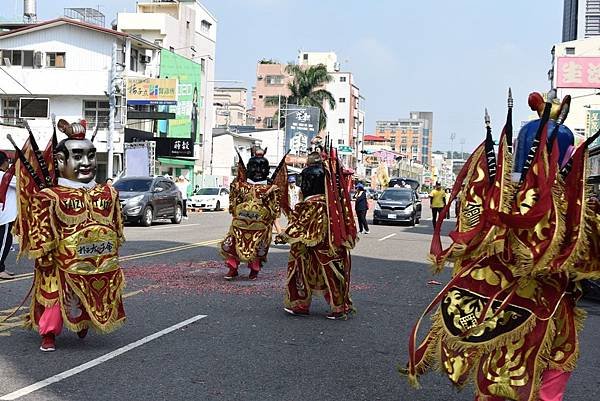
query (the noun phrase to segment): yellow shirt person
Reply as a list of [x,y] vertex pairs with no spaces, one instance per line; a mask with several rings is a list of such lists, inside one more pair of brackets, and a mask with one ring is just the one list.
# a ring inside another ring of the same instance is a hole
[[445,205],[445,197],[446,193],[445,192],[441,187],[437,186],[430,192],[429,196],[431,200],[431,208],[443,208]]

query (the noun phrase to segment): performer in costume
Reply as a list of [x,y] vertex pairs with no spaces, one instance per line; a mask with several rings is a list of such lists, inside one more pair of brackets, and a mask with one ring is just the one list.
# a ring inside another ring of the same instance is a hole
[[[21,252],[35,259],[34,291],[27,325],[38,330],[42,338],[41,351],[55,351],[55,337],[60,334],[63,326],[84,338],[90,328],[105,334],[118,327],[126,320],[121,297],[124,284],[123,273],[119,266],[118,249],[124,241],[122,219],[118,195],[115,189],[108,185],[99,185],[94,182],[96,171],[96,150],[92,142],[85,138],[85,122],[70,124],[61,119],[57,126],[68,137],[56,145],[55,135],[46,152],[47,158],[27,158],[27,154],[32,152],[18,150],[21,166],[16,172],[19,184],[19,200],[20,211],[16,231],[22,236]],[[33,181],[43,183],[36,188],[31,185]],[[36,174],[41,171],[45,174],[43,180]],[[30,131],[30,141],[35,140]]]
[[228,270],[225,279],[231,280],[238,276],[238,267],[241,262],[246,262],[250,270],[249,279],[256,280],[261,267],[265,263],[272,238],[272,228],[275,220],[279,215],[283,205],[284,212],[288,212],[287,171],[283,158],[270,180],[268,179],[269,171],[269,163],[265,156],[266,152],[258,147],[253,147],[247,170],[240,156],[238,167],[238,173],[230,188],[230,200],[229,211],[233,219],[228,232],[220,247],[221,256],[226,260]]
[[[600,277],[598,209],[591,201],[585,184],[589,143],[600,135],[600,131],[569,155],[560,148],[570,141],[567,131],[559,129],[568,112],[570,98],[566,97],[559,107],[560,112],[554,124],[548,123],[554,104],[551,99],[546,103],[525,162],[517,171],[520,175],[518,183],[511,181],[512,99],[509,95],[509,111],[496,158],[489,125],[486,139],[472,154],[458,177],[450,199],[455,199],[463,183],[465,190],[461,198],[457,229],[450,234],[452,245],[442,250],[440,238],[441,222],[437,223],[431,247],[431,255],[436,270],[441,270],[446,261],[454,261],[453,277],[427,308],[413,329],[409,341],[409,361],[407,369],[400,369],[414,386],[418,386],[418,376],[437,366],[459,389],[471,381],[474,385],[478,401],[558,401],[562,399],[570,373],[575,367],[579,352],[578,333],[582,328],[584,312],[574,306],[579,296],[578,280]],[[432,327],[419,346],[416,336],[423,317],[432,312]],[[517,142],[517,150],[530,138],[527,131]],[[448,203],[442,212],[442,219],[449,207]]]
[[346,319],[349,313],[354,311],[350,293],[351,258],[350,253],[356,242],[356,228],[348,191],[349,176],[344,175],[334,150],[328,156],[328,160],[321,159],[325,153],[321,148],[308,156],[308,165],[301,173],[301,188],[303,200],[297,204],[290,217],[286,231],[276,237],[276,243],[290,243],[291,247],[288,264],[288,276],[286,282],[285,312],[295,315],[308,315],[313,293],[323,293],[331,308],[331,313],[326,316],[331,319]]

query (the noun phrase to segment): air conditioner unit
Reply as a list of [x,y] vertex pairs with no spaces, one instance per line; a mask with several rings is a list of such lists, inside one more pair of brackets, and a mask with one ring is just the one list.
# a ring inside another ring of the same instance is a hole
[[260,74],[258,77],[257,75],[257,80],[262,80],[263,78],[262,74],[261,76]]
[[140,58],[140,62],[144,64],[147,64],[151,62],[151,56],[143,55],[141,55]]

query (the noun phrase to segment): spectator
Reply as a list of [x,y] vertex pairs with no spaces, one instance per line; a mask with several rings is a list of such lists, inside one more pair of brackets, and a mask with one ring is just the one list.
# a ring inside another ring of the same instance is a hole
[[366,216],[368,209],[368,202],[366,193],[362,184],[358,184],[356,188],[355,201],[355,210],[357,215],[359,226],[359,233],[369,234],[369,229],[367,221]]
[[182,175],[180,175],[175,183],[182,196],[183,206],[183,211],[182,209],[183,217],[186,221],[188,219],[187,212],[187,205],[188,193],[189,181]]
[[431,204],[432,216],[433,226],[435,227],[437,220],[438,215],[446,204],[446,199],[445,192],[442,188],[440,183],[436,182],[435,188],[430,192],[429,196]]
[[[5,204],[0,203],[0,280],[8,280],[13,279],[14,273],[6,271],[5,262],[12,245],[13,238],[11,233],[13,225],[17,215],[16,188],[16,180],[14,177],[9,184],[6,195]],[[8,155],[0,150],[0,183],[10,165],[10,161]]]

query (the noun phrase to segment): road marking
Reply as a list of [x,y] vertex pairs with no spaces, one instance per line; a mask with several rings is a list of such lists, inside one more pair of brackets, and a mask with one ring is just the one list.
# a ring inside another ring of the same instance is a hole
[[378,241],[383,241],[393,237],[397,235],[396,233],[391,233],[393,234],[390,234],[384,237],[379,239]]
[[[212,240],[201,242],[188,244],[177,246],[171,248],[167,248],[160,250],[144,252],[138,254],[123,256],[119,258],[119,261],[122,262],[134,260],[148,257],[161,255],[165,254],[194,248],[203,246],[212,245],[219,243],[222,240]],[[33,277],[33,273],[26,273],[20,275],[14,276],[15,278],[8,280],[4,280],[0,281],[0,285],[8,284],[24,280]]]
[[198,315],[193,317],[129,344],[76,367],[63,372],[13,392],[0,397],[0,400],[15,400],[52,384],[56,383],[106,362],[120,355],[154,340],[206,317],[208,315]]
[[159,227],[151,228],[153,230],[161,230],[175,228],[179,228],[179,229],[188,227],[201,225],[202,224],[195,223],[194,224],[176,225],[172,225]]

